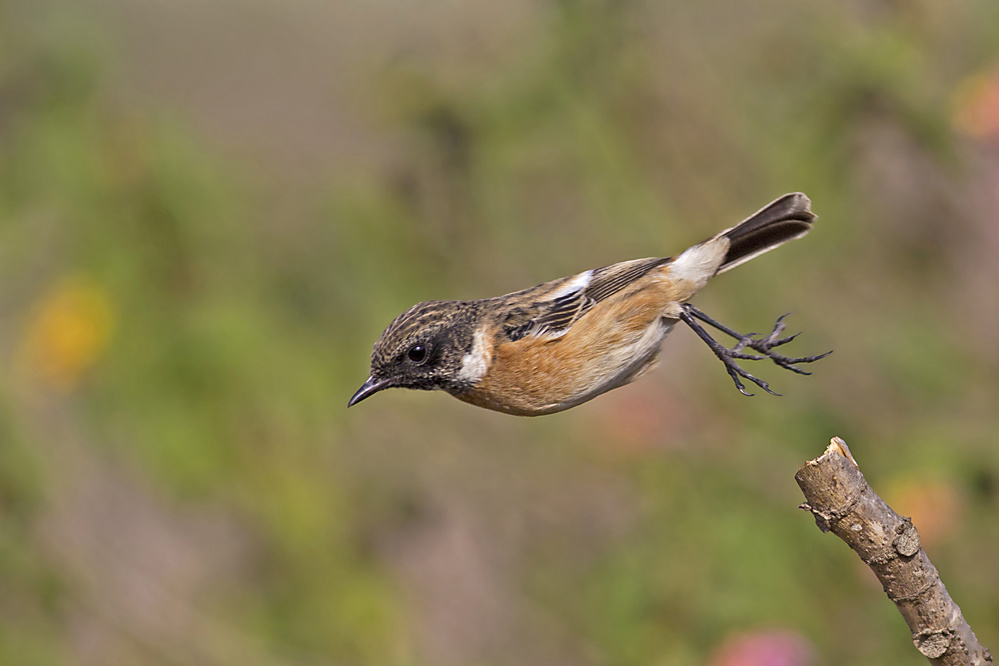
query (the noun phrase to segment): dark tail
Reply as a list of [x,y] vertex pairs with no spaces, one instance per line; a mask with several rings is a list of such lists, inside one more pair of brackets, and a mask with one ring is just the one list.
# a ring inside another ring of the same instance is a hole
[[718,235],[729,239],[730,247],[724,261],[716,274],[722,273],[785,243],[803,236],[809,231],[816,216],[810,211],[810,199],[802,193],[791,193],[781,197],[766,206],[742,222]]

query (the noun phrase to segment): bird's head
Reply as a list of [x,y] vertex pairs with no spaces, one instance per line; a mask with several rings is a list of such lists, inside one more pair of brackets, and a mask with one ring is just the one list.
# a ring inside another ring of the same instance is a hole
[[396,387],[423,390],[443,389],[453,392],[461,390],[464,359],[472,347],[479,308],[475,301],[428,301],[413,306],[401,314],[386,328],[373,348],[370,377],[352,397],[348,403],[348,408],[384,389]]

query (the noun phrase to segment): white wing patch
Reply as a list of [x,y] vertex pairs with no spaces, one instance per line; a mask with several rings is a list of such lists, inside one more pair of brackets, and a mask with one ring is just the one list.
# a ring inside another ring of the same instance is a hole
[[594,271],[592,269],[579,274],[571,279],[565,284],[558,289],[549,294],[546,298],[553,300],[584,289],[589,285],[592,279]]

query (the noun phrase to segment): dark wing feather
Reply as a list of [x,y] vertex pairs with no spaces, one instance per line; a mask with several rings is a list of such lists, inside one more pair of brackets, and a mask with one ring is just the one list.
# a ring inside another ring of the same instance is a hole
[[594,270],[589,282],[586,286],[550,299],[540,299],[528,305],[510,308],[505,317],[503,331],[510,340],[518,340],[528,335],[557,337],[565,333],[569,327],[597,303],[613,295],[652,270],[669,262],[671,258],[650,258],[619,263]]
[[566,330],[579,316],[593,305],[594,301],[587,294],[585,289],[579,289],[559,297],[549,302],[549,309],[534,319],[536,334],[551,333],[556,333]]
[[669,262],[671,258],[649,258],[624,262],[594,270],[593,278],[584,292],[596,303],[618,292],[632,282],[642,277],[652,270]]
[[504,329],[506,336],[512,340],[518,340],[528,335],[541,335],[546,334],[557,336],[564,332],[583,312],[591,307],[593,302],[586,294],[586,289],[582,287],[552,299],[536,301],[527,306],[511,308],[506,315]]

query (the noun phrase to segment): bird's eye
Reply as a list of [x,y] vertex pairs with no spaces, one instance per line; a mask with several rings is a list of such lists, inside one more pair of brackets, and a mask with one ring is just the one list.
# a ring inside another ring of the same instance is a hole
[[412,362],[418,364],[422,363],[426,360],[428,353],[427,347],[422,344],[416,344],[407,351],[407,358]]

